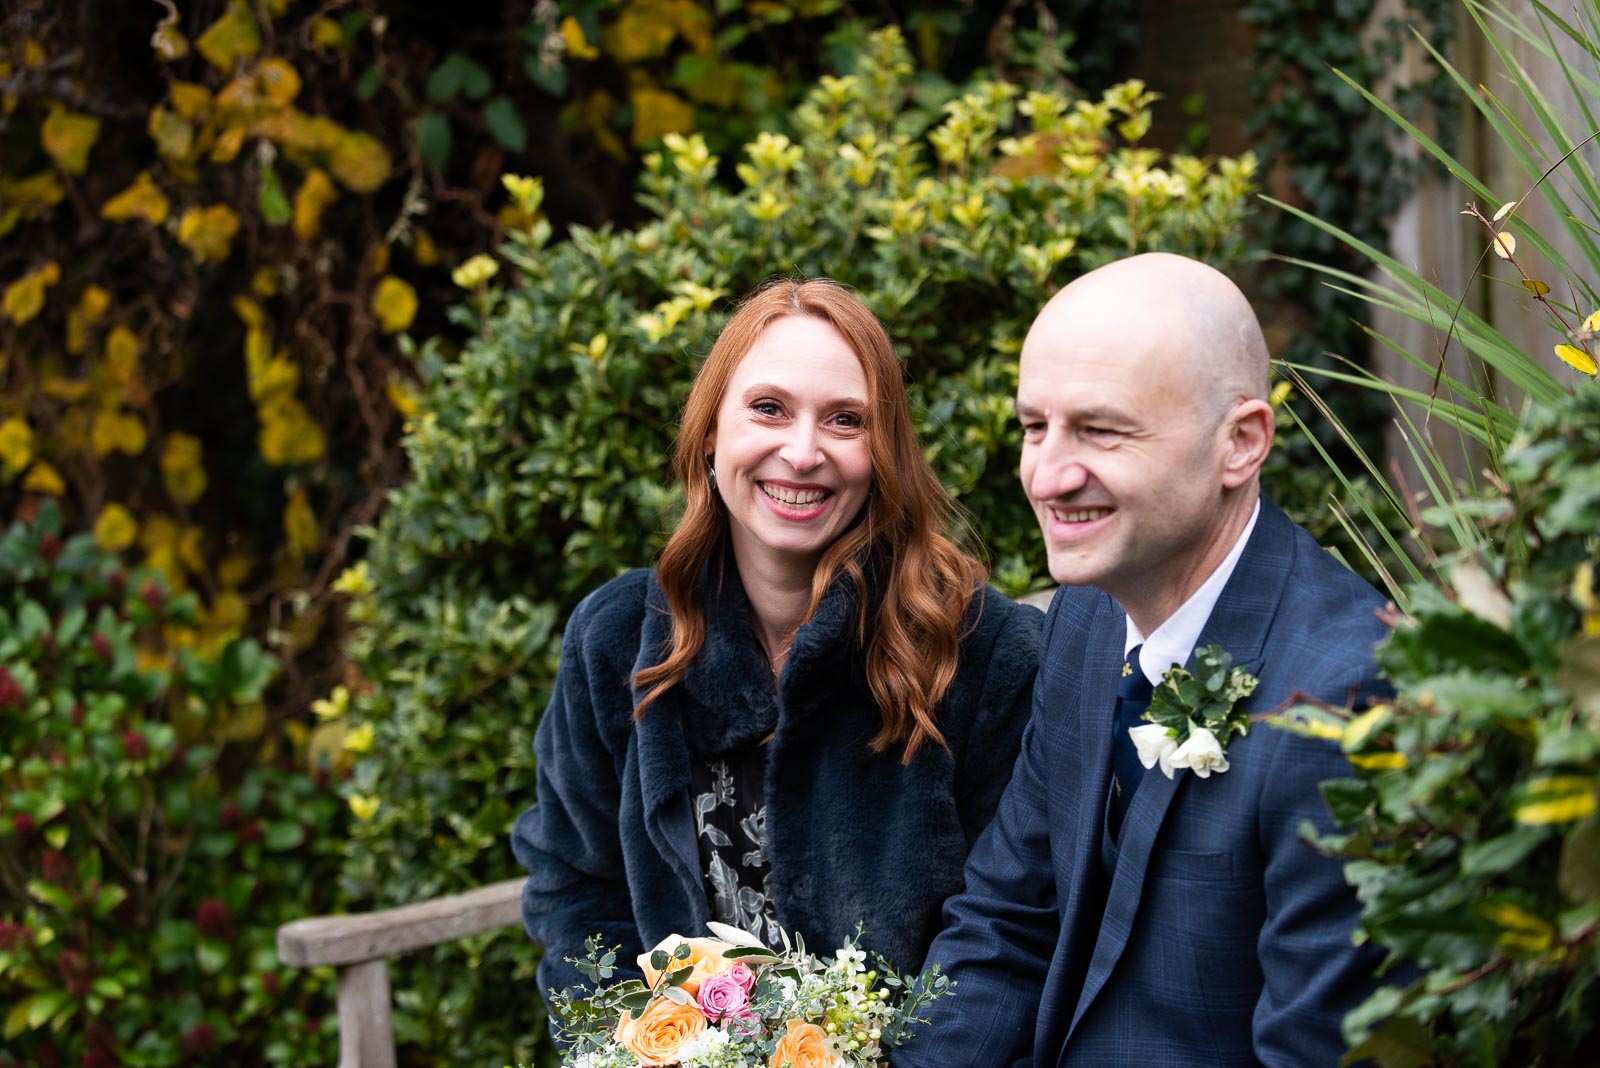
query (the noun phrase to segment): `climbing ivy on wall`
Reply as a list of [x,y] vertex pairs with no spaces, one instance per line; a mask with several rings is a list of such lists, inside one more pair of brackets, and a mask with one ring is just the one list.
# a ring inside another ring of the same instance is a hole
[[[1428,164],[1395,152],[1390,124],[1334,73],[1337,68],[1361,85],[1377,85],[1404,60],[1408,45],[1416,47],[1413,27],[1442,52],[1454,33],[1453,0],[1403,0],[1402,13],[1370,26],[1380,0],[1247,0],[1239,15],[1259,29],[1250,60],[1256,73],[1248,85],[1260,105],[1248,128],[1257,138],[1269,184],[1279,196],[1387,251],[1390,223]],[[1319,275],[1293,267],[1269,273],[1263,281],[1268,295],[1305,309],[1311,320],[1282,355],[1294,362],[1326,365],[1329,353],[1359,358],[1369,345],[1363,332],[1364,306],[1325,286]],[[1325,263],[1361,273],[1367,262],[1323,232],[1290,216],[1278,213],[1263,220],[1265,246],[1279,255]],[[1450,85],[1442,71],[1396,87],[1392,97],[1405,113],[1426,118],[1443,144],[1452,145],[1458,122]],[[1381,398],[1365,390],[1330,398],[1347,426],[1370,436],[1383,412]]]

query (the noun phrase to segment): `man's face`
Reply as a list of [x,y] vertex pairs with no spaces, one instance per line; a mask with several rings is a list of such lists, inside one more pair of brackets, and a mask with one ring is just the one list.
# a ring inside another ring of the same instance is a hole
[[1070,311],[1053,319],[1054,329],[1035,327],[1022,353],[1017,405],[1023,436],[1020,476],[1043,532],[1051,577],[1065,585],[1092,585],[1113,596],[1139,622],[1165,619],[1210,573],[1225,520],[1223,474],[1228,428],[1202,384],[1207,380],[1186,365],[1187,351],[1144,324],[1078,325]]

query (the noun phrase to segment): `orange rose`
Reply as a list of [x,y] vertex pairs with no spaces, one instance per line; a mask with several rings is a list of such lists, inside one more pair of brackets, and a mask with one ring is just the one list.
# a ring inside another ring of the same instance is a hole
[[651,954],[659,949],[671,956],[678,946],[687,944],[691,951],[685,960],[670,959],[666,972],[676,971],[686,967],[693,967],[691,975],[682,985],[682,989],[691,996],[696,996],[702,979],[729,970],[735,962],[722,957],[723,951],[734,947],[727,943],[713,938],[686,938],[676,934],[670,934],[649,951],[639,956],[637,961],[649,985],[653,987],[663,972],[652,967],[650,961]]
[[828,1044],[828,1035],[822,1028],[812,1023],[792,1019],[787,1022],[787,1033],[779,1040],[769,1061],[769,1068],[829,1068],[836,1060]]
[[652,1000],[636,1019],[631,1012],[624,1011],[617,1027],[616,1038],[638,1058],[640,1064],[646,1066],[676,1065],[680,1059],[679,1050],[688,1040],[706,1028],[706,1020],[697,1006],[682,1005],[664,997]]

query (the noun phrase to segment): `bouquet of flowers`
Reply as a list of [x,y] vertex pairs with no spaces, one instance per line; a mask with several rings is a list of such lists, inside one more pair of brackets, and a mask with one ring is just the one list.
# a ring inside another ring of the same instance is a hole
[[712,938],[671,935],[637,960],[646,978],[604,985],[615,972],[616,948],[604,949],[599,936],[587,939],[587,959],[567,958],[595,983],[551,996],[564,1049],[563,1068],[632,1068],[639,1065],[690,1068],[864,1068],[884,1065],[887,1051],[910,1036],[912,1025],[927,1022],[916,1014],[955,985],[934,965],[915,977],[902,976],[877,955],[870,970],[857,933],[828,960],[807,952],[803,940],[780,931],[784,948],[776,953],[751,934],[727,925],[711,923]]

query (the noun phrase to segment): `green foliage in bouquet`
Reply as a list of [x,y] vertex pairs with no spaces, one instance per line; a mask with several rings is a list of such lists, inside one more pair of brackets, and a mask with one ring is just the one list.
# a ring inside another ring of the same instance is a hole
[[338,800],[309,776],[272,757],[252,765],[264,691],[278,664],[247,638],[210,649],[168,646],[164,635],[196,626],[197,598],[190,593],[170,597],[158,571],[128,571],[89,534],[65,535],[54,503],[47,502],[32,521],[17,521],[0,539],[0,813],[0,1065],[167,1066],[202,1063],[247,1065],[329,1063],[335,1044],[326,975],[280,970],[272,944],[276,924],[333,905],[327,894],[337,865]]
[[[542,188],[533,180],[506,179],[528,219],[498,260],[465,263],[456,278],[471,294],[455,315],[477,338],[454,364],[426,345],[418,357],[428,381],[406,443],[414,475],[394,496],[372,539],[366,569],[346,579],[365,627],[354,652],[373,689],[353,713],[374,731],[370,752],[356,767],[350,803],[361,820],[345,873],[348,888],[381,904],[414,900],[515,874],[504,837],[534,793],[531,738],[554,676],[560,625],[581,596],[627,568],[649,564],[673,522],[679,500],[667,464],[676,419],[695,370],[736,300],[774,274],[830,275],[856,287],[898,342],[931,461],[971,512],[1002,589],[1018,594],[1042,582],[1035,523],[1015,483],[1016,437],[1011,428],[1017,354],[1027,327],[1050,293],[1083,270],[1137,250],[1168,249],[1226,264],[1239,253],[1237,228],[1251,183],[1252,160],[1167,158],[1141,146],[1152,97],[1134,82],[1087,101],[992,81],[969,86],[930,132],[909,99],[910,63],[897,32],[875,35],[849,75],[823,78],[796,113],[796,137],[762,134],[739,155],[737,190],[718,184],[719,162],[699,137],[674,137],[647,161],[641,193],[651,218],[631,231],[575,229],[558,244],[536,217]],[[402,1035],[452,1064],[478,1059],[483,1050],[527,1062],[538,1034],[530,945],[515,931],[474,941],[396,977]]]

